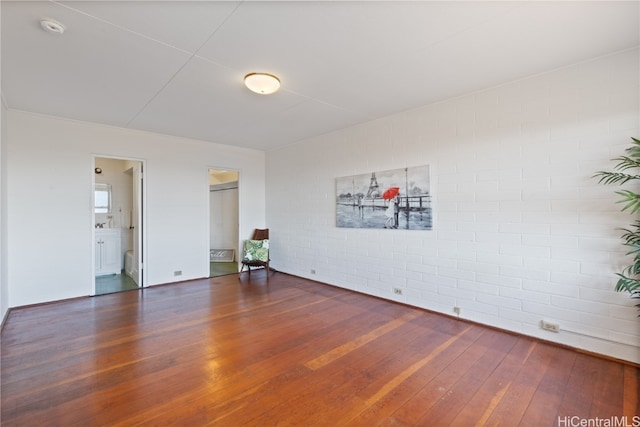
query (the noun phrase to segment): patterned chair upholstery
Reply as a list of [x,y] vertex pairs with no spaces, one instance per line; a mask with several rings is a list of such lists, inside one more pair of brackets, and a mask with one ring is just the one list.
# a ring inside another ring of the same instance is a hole
[[267,273],[267,281],[269,278],[270,269],[269,264],[270,260],[269,255],[269,240],[268,229],[256,229],[251,239],[244,242],[241,273],[243,272],[246,266],[250,278],[251,270],[253,268],[264,268]]

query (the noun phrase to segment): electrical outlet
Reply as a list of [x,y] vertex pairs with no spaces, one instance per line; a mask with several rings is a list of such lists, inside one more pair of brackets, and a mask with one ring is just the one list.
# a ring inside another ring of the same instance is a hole
[[454,306],[453,308],[453,312],[458,315],[460,315],[461,311],[461,308],[457,306]]
[[310,272],[311,274],[315,275],[316,274],[316,270],[315,269],[311,269]]
[[400,288],[393,288],[393,291],[395,294],[402,295],[402,289]]
[[182,270],[177,270],[175,271],[174,271],[173,275],[176,276],[181,276],[182,274]]
[[559,324],[556,324],[543,320],[541,322],[541,328],[545,330],[558,333],[560,330]]

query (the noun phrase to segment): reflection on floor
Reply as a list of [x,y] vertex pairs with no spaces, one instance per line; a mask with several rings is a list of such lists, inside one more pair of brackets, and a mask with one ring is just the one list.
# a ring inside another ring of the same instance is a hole
[[214,277],[238,273],[238,262],[210,262],[210,277]]
[[96,295],[100,295],[136,289],[138,289],[138,287],[133,280],[125,274],[100,276],[96,277]]

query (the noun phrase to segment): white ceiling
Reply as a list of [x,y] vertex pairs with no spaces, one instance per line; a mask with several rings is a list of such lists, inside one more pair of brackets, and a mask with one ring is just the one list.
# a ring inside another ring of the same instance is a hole
[[[639,45],[639,1],[499,2],[423,2],[198,1],[1,1],[2,93],[8,108],[257,149],[270,150],[330,131]],[[281,90],[272,96],[256,95],[243,87],[243,75],[257,70],[277,74],[282,82]],[[39,27],[40,18],[53,18],[66,26],[64,35],[48,34]]]

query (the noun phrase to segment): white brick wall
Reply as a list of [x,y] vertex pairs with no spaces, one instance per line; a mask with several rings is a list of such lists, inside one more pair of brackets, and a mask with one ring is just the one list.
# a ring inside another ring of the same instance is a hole
[[[267,224],[271,229],[273,266],[282,271],[452,315],[454,306],[461,307],[461,317],[487,324],[640,363],[640,326],[634,300],[613,291],[615,275],[627,262],[616,229],[629,223],[633,218],[619,211],[613,187],[600,186],[591,176],[598,170],[612,168],[611,158],[622,154],[632,136],[639,137],[639,51],[626,51],[335,132],[267,154]],[[421,165],[431,165],[434,214],[433,231],[339,229],[335,227],[335,177]],[[560,324],[561,332],[556,334],[539,329],[542,318]],[[404,289],[402,296],[392,293],[394,286]]]

